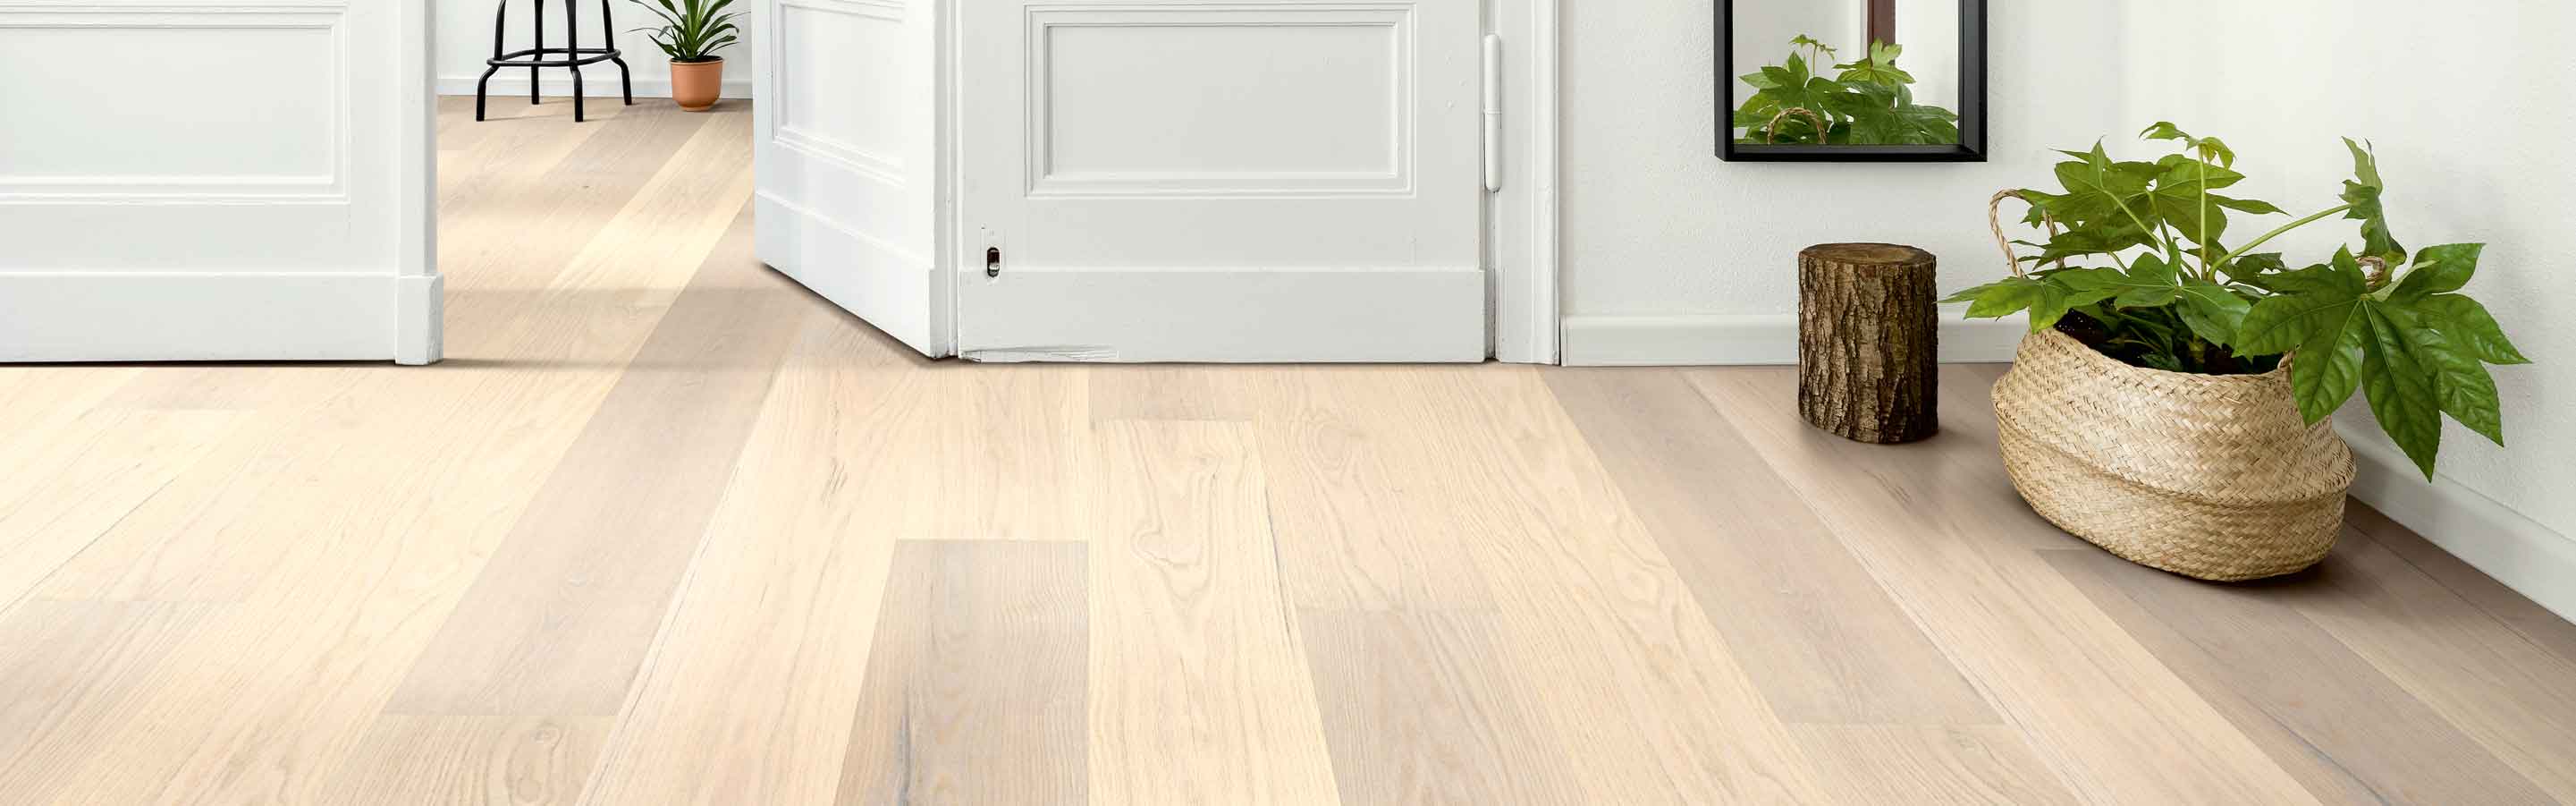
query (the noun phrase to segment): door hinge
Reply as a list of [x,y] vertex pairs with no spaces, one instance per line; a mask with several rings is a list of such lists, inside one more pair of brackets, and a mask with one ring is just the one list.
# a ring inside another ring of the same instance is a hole
[[1499,34],[1488,34],[1483,38],[1482,77],[1483,166],[1484,186],[1488,193],[1501,192],[1504,184],[1502,143],[1504,122],[1502,81],[1503,67],[1503,42]]
[[985,270],[988,278],[997,278],[1000,273],[1003,259],[1001,250],[997,247],[989,247],[985,255],[986,263]]

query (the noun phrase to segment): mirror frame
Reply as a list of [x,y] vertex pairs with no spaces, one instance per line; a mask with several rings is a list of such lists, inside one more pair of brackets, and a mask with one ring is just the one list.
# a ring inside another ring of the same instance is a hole
[[[1773,145],[1736,143],[1732,123],[1739,80],[1733,70],[1735,50],[1731,30],[1732,10],[1737,0],[1717,0],[1715,11],[1718,156],[1728,162],[1984,162],[1987,158],[1987,61],[1986,0],[1956,0],[1960,4],[1959,115],[1960,143],[1955,145],[1826,145],[1804,144]],[[1755,2],[1780,2],[1785,0],[1751,0]]]

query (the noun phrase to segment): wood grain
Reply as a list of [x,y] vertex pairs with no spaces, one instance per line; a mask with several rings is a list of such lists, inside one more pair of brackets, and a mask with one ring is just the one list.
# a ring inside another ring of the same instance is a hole
[[2348,539],[2321,567],[2317,585],[2282,590],[2285,602],[2334,636],[2377,669],[2557,800],[2576,803],[2576,755],[2567,751],[2576,741],[2576,689],[2565,684],[2576,679],[2576,665],[2536,644],[2448,590],[2373,541]]
[[1085,803],[1088,777],[1086,668],[1088,663],[1085,547],[1078,543],[907,541],[897,548],[870,655],[865,691],[852,726],[836,802],[850,806],[922,803]]
[[570,806],[577,803],[613,720],[604,717],[430,716],[388,714],[373,724],[320,803],[352,806],[396,803],[423,806]]
[[159,603],[103,603],[38,601],[22,604],[0,620],[0,802],[39,803],[77,784],[84,757],[77,751],[91,745],[110,727],[87,717],[148,692],[173,648],[204,621],[211,605]]
[[1424,371],[1418,376],[1431,390],[1416,426],[1430,435],[1429,447],[1462,471],[1440,475],[1444,493],[1468,503],[1458,509],[1481,538],[1472,544],[1493,591],[1508,662],[1524,690],[1546,693],[1527,701],[1581,773],[1581,802],[1674,803],[1817,800],[1822,793],[1781,723],[1703,608],[1619,494],[1613,481],[1535,371],[1516,367],[1479,371]]
[[2240,587],[2213,587],[2127,563],[2104,552],[2072,549],[2047,553],[2048,560],[2093,599],[2323,801],[2334,802],[2455,803],[2540,802],[2547,797],[2332,636],[2293,610],[2278,594],[2344,572],[2331,566],[2289,579]]
[[[1920,508],[1939,479],[1877,472],[1889,451],[1991,451],[1991,445],[1958,445],[1946,436],[1907,446],[1869,446],[1814,432],[1782,402],[1793,398],[1796,379],[1786,371],[1694,371],[1690,377],[1757,450],[1757,456],[1809,499],[1814,510],[2004,716],[2029,735],[2031,746],[2069,786],[2090,796],[2137,802],[2313,802],[2311,795],[2212,707],[2024,544],[2054,532],[2016,537],[2011,533],[2035,528],[2021,511],[1993,510],[1991,519],[1971,519],[1972,512],[1928,519]],[[2004,483],[1999,469],[1960,468],[1997,484]]]
[[1776,713],[1790,722],[1966,725],[1999,723],[1995,714],[1809,507],[1805,497],[1774,476],[1742,473],[1745,460],[1756,453],[1683,378],[1673,375],[1571,370],[1549,374],[1549,385],[1682,577],[1715,620]]
[[776,379],[730,483],[668,621],[649,656],[587,799],[594,804],[831,804],[834,800],[897,540],[880,513],[915,494],[915,474],[878,472],[911,460],[904,437],[938,415],[938,402],[919,373],[878,371],[867,361],[844,361],[886,337],[827,317],[810,320]]
[[1452,495],[1440,479],[1459,470],[1427,429],[1429,392],[1413,377],[1421,370],[1378,368],[1240,368],[1232,371],[1233,388],[1258,402],[1258,432],[1272,528],[1278,537],[1281,573],[1291,602],[1298,607],[1334,610],[1490,610],[1493,600],[1472,548],[1483,501]]
[[1093,798],[1110,803],[1324,804],[1336,802],[1337,790],[1310,678],[1278,576],[1254,434],[1243,424],[1114,422],[1098,428],[1100,459],[1094,470],[1099,523],[1090,557],[1089,780]]
[[[736,257],[748,248],[751,221],[747,207],[741,207],[720,258],[710,261],[668,314],[590,421],[387,708],[394,713],[464,715],[615,715],[691,559],[808,302]],[[735,290],[744,277],[765,280],[769,288]]]
[[1853,804],[2073,804],[2081,801],[2053,776],[2016,731],[2006,726],[1972,726],[1808,725],[1791,726],[1799,747],[1818,765],[1833,802]]
[[1304,610],[1299,616],[1343,804],[1547,804],[1576,802],[1566,757],[1523,709],[1497,649],[1500,641],[1490,614],[1449,611],[1410,613]]

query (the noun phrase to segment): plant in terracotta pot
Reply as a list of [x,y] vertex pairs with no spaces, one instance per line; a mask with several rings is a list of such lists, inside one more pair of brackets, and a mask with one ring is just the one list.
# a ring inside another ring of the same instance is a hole
[[[2500,445],[2504,438],[2497,389],[2485,365],[2528,363],[2482,304],[2460,292],[2477,269],[2483,244],[2432,245],[2411,254],[2390,231],[2376,159],[2365,144],[2344,140],[2355,167],[2336,204],[2228,245],[2255,217],[2289,215],[2271,203],[2220,194],[2244,179],[2227,144],[2159,122],[2142,133],[2179,149],[2152,162],[2114,160],[2099,144],[2057,165],[2058,191],[2010,190],[1997,194],[1988,213],[2013,274],[1954,296],[1976,318],[2028,311],[2032,331],[1994,395],[2008,473],[2035,510],[2068,531],[2142,564],[2206,579],[2249,579],[2297,571],[2322,559],[2335,540],[2353,472],[2350,452],[2326,420],[2360,389],[2382,428],[2429,479],[2433,471],[2446,415]],[[2255,251],[2286,233],[2330,220],[2356,221],[2361,244],[2295,270],[2281,253]],[[2046,242],[2007,241],[1995,208],[2008,197],[2031,205],[2025,224],[2048,231]],[[2018,257],[2015,243],[2037,252]]]
[[704,111],[712,107],[720,96],[725,61],[715,52],[738,41],[737,12],[726,11],[734,0],[633,0],[663,20],[661,27],[643,29],[670,58],[673,100],[685,111]]

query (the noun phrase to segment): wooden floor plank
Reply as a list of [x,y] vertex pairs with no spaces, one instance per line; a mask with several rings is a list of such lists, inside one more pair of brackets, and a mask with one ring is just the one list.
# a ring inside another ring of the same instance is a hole
[[1423,371],[1410,382],[1426,387],[1422,450],[1453,468],[1437,477],[1474,534],[1478,567],[1488,574],[1511,677],[1579,774],[1580,802],[1661,803],[1812,801],[1823,797],[1809,767],[1710,619],[1623,498],[1537,371],[1522,366]]
[[2277,592],[2282,601],[2326,630],[2383,673],[2558,800],[2576,803],[2576,702],[2576,665],[2532,642],[2374,542],[2348,533],[2347,538],[2316,572],[2317,585],[2290,587]]
[[1078,543],[906,541],[896,550],[838,790],[837,803],[854,806],[924,803],[1014,803],[1083,804],[1088,800],[1086,547]]
[[[2028,547],[2035,545],[2069,546],[2074,539],[2030,519],[2026,510],[1995,510],[1982,522],[1965,510],[1927,518],[1922,507],[1942,505],[1930,485],[2007,485],[1998,464],[1953,466],[1941,477],[1887,473],[1893,456],[1906,452],[1991,450],[1991,445],[1963,444],[1955,432],[1910,446],[1867,446],[1809,429],[1793,410],[1797,376],[1785,369],[1689,372],[1692,379],[1774,470],[1809,498],[1815,511],[2009,721],[2026,732],[2031,746],[2062,780],[2089,797],[2132,802],[2313,802],[2300,784]],[[1944,390],[1973,393],[1988,383],[1968,368],[1944,367]],[[1944,407],[1944,422],[1990,415],[1955,404]]]
[[1579,801],[1568,761],[1556,744],[1531,721],[1506,675],[1493,614],[1477,612],[1367,612],[1302,610],[1299,617],[1343,804],[1452,804],[1459,806],[1573,803]]
[[353,755],[354,763],[342,769],[319,803],[341,806],[415,805],[420,806],[571,806],[577,802],[613,720],[606,717],[439,716],[387,715],[373,724]]
[[[741,453],[775,373],[812,302],[739,257],[749,246],[752,219],[746,205],[714,258],[669,313],[548,480],[388,707],[393,714],[615,716]],[[736,289],[746,279],[768,286]]]
[[82,552],[220,443],[239,419],[226,412],[180,411],[154,412],[101,409],[56,428],[40,450],[8,454],[10,469],[0,473],[0,516],[0,614],[5,614],[49,575]]
[[700,553],[622,717],[587,797],[590,804],[747,803],[817,806],[833,803],[897,539],[880,516],[889,503],[915,496],[910,473],[880,472],[910,462],[902,436],[930,424],[944,409],[919,373],[878,371],[871,361],[847,361],[881,336],[831,319],[810,319],[768,395],[735,474],[710,525]]
[[2316,577],[2343,573],[2334,568],[2282,581],[2233,587],[2204,584],[2133,564],[2090,548],[2047,552],[2047,559],[2265,750],[2321,800],[2329,802],[2450,803],[2527,803],[2547,800],[2538,789],[2339,641],[2290,608],[2279,594],[2289,589],[2325,583]]
[[1868,806],[1883,804],[2070,804],[2082,802],[2061,783],[2047,774],[2045,766],[2028,747],[2019,732],[2007,726],[1817,725],[1792,725],[1799,747],[1815,762],[1834,802]]
[[1243,424],[1118,422],[1099,427],[1097,527],[1090,557],[1089,784],[1094,799],[1111,803],[1331,804],[1338,797],[1312,686],[1277,572],[1255,437]]
[[1480,521],[1479,501],[1451,495],[1438,479],[1457,470],[1453,458],[1429,449],[1427,390],[1406,380],[1415,369],[1330,367],[1233,369],[1224,393],[1258,401],[1257,429],[1273,530],[1277,534],[1284,583],[1294,606],[1330,610],[1490,610],[1494,600],[1469,544],[1478,538],[1468,526]]
[[1944,725],[1998,724],[2000,720],[1790,486],[1769,474],[1746,472],[1746,459],[1756,454],[1681,375],[1666,373],[1571,370],[1549,373],[1549,384],[1683,579],[1708,611],[1779,717],[1790,722]]
[[[735,201],[697,231],[660,232],[644,242],[658,251],[628,256],[625,274],[565,276],[560,267],[485,266],[497,288],[516,281],[546,290],[525,297],[550,300],[497,327],[516,333],[501,356],[521,363],[481,363],[469,356],[438,367],[376,376],[307,412],[287,413],[250,431],[271,443],[245,453],[244,467],[197,467],[65,568],[92,574],[56,574],[43,591],[68,597],[235,602],[176,649],[168,666],[187,671],[134,701],[86,716],[107,726],[92,746],[67,749],[87,758],[76,799],[107,803],[317,799],[428,642],[656,325],[749,193],[742,164],[709,158],[671,171],[650,171],[661,184],[735,184]],[[742,148],[718,130],[661,159]],[[675,227],[649,203],[623,206]],[[711,121],[740,133],[749,122]]]
[[2546,609],[2364,503],[2354,499],[2347,507],[2348,540],[2357,533],[2400,557],[2445,588],[2563,660],[2576,662],[2576,626]]
[[0,619],[0,803],[42,803],[78,782],[85,758],[79,751],[92,746],[109,726],[87,717],[148,693],[174,645],[198,627],[213,606],[196,604],[33,601],[24,604]]
[[1242,375],[1262,372],[1249,367],[1149,365],[1104,365],[1092,368],[1088,374],[1092,415],[1099,420],[1129,419],[1199,421],[1250,421],[1255,405],[1243,395]]

